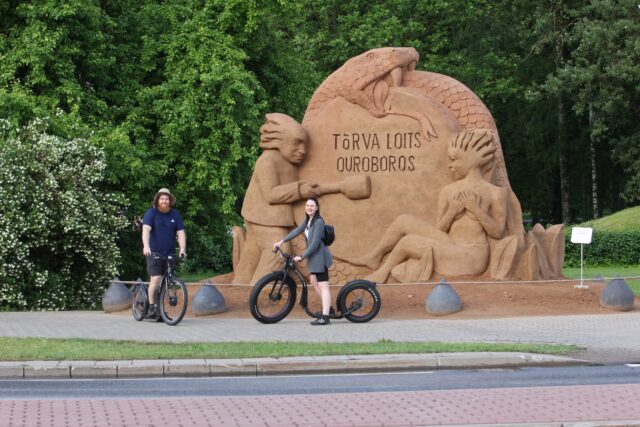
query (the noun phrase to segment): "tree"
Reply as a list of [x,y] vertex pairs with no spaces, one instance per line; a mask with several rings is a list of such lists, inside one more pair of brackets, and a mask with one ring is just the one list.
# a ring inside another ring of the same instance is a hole
[[[589,126],[588,132],[591,146],[592,160],[593,209],[595,218],[598,212],[597,199],[597,171],[596,154],[598,150],[605,155],[601,163],[604,171],[614,166],[612,161],[622,166],[630,178],[623,191],[623,198],[628,202],[640,202],[640,193],[632,183],[638,180],[637,146],[640,141],[640,128],[638,119],[640,115],[640,70],[637,65],[640,61],[640,50],[637,41],[640,37],[640,9],[636,1],[599,0],[587,3],[575,12],[577,22],[570,35],[571,55],[566,66],[555,74],[558,83],[567,88],[572,94],[576,114],[587,118]],[[608,175],[605,183],[614,181]],[[615,194],[620,191],[608,191]]]
[[3,261],[0,266],[0,306],[4,309],[72,309],[96,307],[107,283],[115,275],[119,254],[116,244],[117,231],[124,226],[123,218],[117,213],[124,200],[114,195],[103,193],[100,189],[106,166],[103,152],[84,139],[62,139],[47,133],[47,120],[37,120],[24,127],[15,128],[4,118],[0,123],[0,196],[4,202],[0,205],[0,257]]

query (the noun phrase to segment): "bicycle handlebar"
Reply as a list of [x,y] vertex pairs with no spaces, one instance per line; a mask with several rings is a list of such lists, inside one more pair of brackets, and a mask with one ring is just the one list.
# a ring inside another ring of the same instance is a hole
[[288,259],[293,257],[292,255],[285,252],[278,246],[279,247],[274,247],[276,248],[272,251],[275,253],[280,253],[281,256]]
[[164,260],[173,259],[181,259],[183,260],[187,258],[186,255],[186,253],[184,256],[178,255],[179,256],[174,255],[170,255],[166,256],[156,253],[152,252],[151,255],[154,259],[160,259]]
[[276,247],[273,252],[275,253],[279,253],[281,257],[285,258],[285,261],[290,263],[291,265],[295,264],[293,261],[293,257],[294,259],[295,255],[289,254],[283,251],[280,247]]

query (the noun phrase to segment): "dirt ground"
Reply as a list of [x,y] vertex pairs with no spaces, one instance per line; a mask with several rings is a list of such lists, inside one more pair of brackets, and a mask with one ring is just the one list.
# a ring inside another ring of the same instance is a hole
[[[439,318],[454,319],[491,318],[506,317],[583,314],[595,314],[618,313],[600,306],[600,294],[606,283],[585,282],[589,289],[578,289],[574,287],[579,281],[563,282],[523,283],[452,283],[451,285],[461,298],[463,306],[461,311]],[[426,299],[436,284],[411,285],[397,284],[377,285],[382,301],[382,307],[378,317],[383,318],[402,319],[438,318],[426,312]],[[224,296],[228,311],[215,316],[233,318],[250,316],[248,302],[251,286],[225,284],[229,279],[226,275],[214,277],[212,281]],[[312,312],[319,309],[319,299],[314,292],[310,292],[310,303]],[[290,317],[301,318],[307,316],[297,303]],[[189,285],[190,298],[195,295],[200,285]],[[334,300],[340,286],[331,286],[332,294]]]

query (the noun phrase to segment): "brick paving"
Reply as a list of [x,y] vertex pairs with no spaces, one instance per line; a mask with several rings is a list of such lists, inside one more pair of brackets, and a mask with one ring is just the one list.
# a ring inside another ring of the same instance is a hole
[[136,399],[22,400],[0,401],[0,424],[14,427],[25,426],[229,426],[241,427],[271,426],[353,426],[502,425],[611,425],[638,425],[640,418],[640,384],[620,385],[480,389],[433,391],[298,395],[243,396],[221,397]]

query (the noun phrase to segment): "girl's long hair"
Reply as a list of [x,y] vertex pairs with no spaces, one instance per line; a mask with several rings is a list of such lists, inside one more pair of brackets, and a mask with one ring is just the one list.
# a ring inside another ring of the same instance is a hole
[[309,223],[309,215],[305,212],[306,221],[308,229],[309,228],[311,228],[315,222],[320,216],[320,205],[318,200],[314,197],[310,197],[306,200],[308,201],[310,200],[314,201],[318,209],[316,211],[310,224]]

